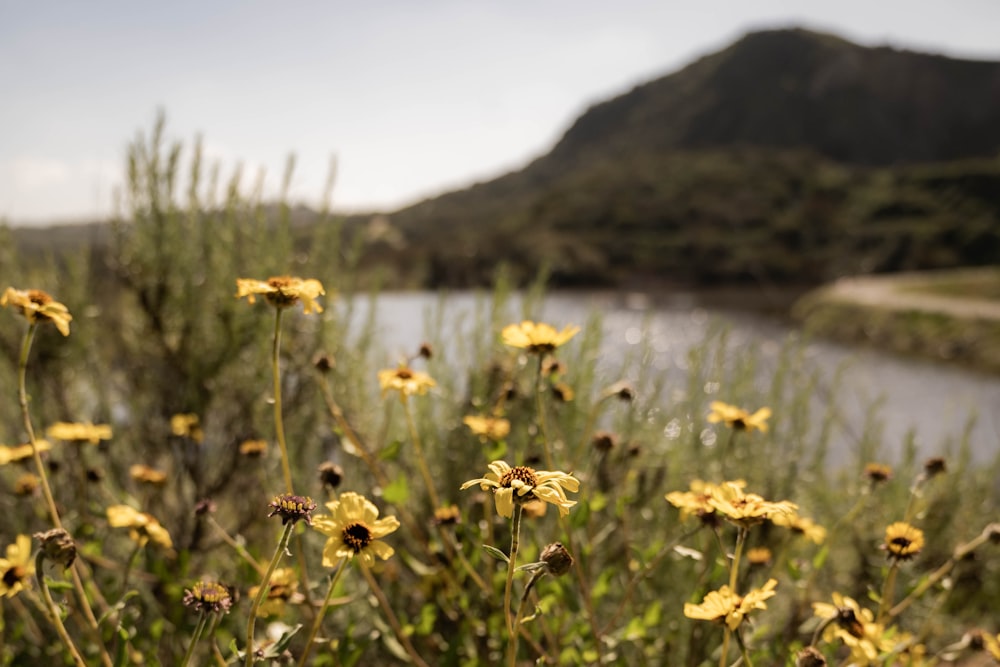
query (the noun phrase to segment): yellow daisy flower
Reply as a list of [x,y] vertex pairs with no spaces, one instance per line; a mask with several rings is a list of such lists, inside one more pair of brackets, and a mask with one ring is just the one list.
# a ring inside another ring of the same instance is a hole
[[436,382],[426,373],[415,371],[404,364],[394,369],[385,369],[378,372],[378,376],[383,398],[391,391],[398,391],[401,400],[405,400],[409,395],[425,395],[430,388],[436,386]]
[[892,468],[888,465],[872,462],[866,464],[862,474],[873,483],[885,482],[892,478]]
[[276,276],[264,281],[253,279],[237,279],[237,290],[236,298],[246,297],[251,305],[255,303],[256,295],[261,294],[273,306],[277,308],[286,308],[302,300],[304,308],[304,313],[320,313],[324,309],[315,301],[319,296],[325,294],[324,286],[318,280],[284,276]]
[[35,573],[34,561],[32,557],[31,537],[27,535],[18,535],[14,543],[6,546],[6,558],[0,558],[0,596],[11,598],[28,586]]
[[817,524],[810,518],[802,517],[795,513],[786,514],[782,513],[774,514],[769,520],[776,525],[786,527],[794,532],[802,535],[811,541],[818,545],[825,541],[827,532],[825,528]]
[[160,524],[156,518],[149,514],[141,512],[127,505],[116,505],[108,507],[106,511],[109,525],[113,527],[122,527],[130,529],[130,538],[139,544],[144,545],[151,540],[155,543],[167,549],[172,549],[172,541],[168,531]]
[[919,554],[924,545],[924,535],[923,531],[905,522],[895,522],[887,527],[885,533],[885,541],[881,548],[887,551],[888,558],[893,558],[898,561],[910,559]]
[[[718,485],[696,479],[691,482],[689,486],[690,490],[685,492],[679,491],[671,492],[665,495],[665,499],[680,510],[682,521],[695,516],[706,523],[712,523],[716,521],[717,515],[714,508],[710,503],[713,493],[718,489]],[[742,489],[745,485],[744,481],[734,481],[729,484],[738,484]]]
[[482,440],[490,439],[496,441],[504,440],[510,432],[511,425],[507,419],[498,417],[478,416],[470,415],[463,418],[463,423],[476,435]]
[[[298,584],[298,576],[293,568],[277,568],[273,573],[269,583],[269,587],[265,601],[261,605],[257,613],[262,617],[275,616],[283,616],[286,604],[290,603],[294,604],[302,601],[304,596],[297,592]],[[255,599],[259,591],[259,586],[253,586],[248,592],[249,599]]]
[[250,439],[244,441],[239,444],[239,453],[244,456],[255,458],[263,456],[267,452],[268,444],[266,440]]
[[579,488],[579,480],[571,475],[560,471],[538,471],[525,466],[510,467],[505,461],[497,460],[489,464],[490,471],[482,478],[467,481],[461,485],[462,491],[478,484],[482,490],[493,490],[496,508],[500,516],[512,518],[515,501],[520,504],[535,499],[556,505],[561,515],[565,517],[577,502],[567,499],[566,490],[577,492]]
[[766,421],[772,414],[771,408],[763,407],[752,414],[741,408],[718,401],[712,401],[710,405],[711,412],[706,420],[711,423],[723,423],[729,428],[751,432],[756,429],[767,433],[768,427]]
[[566,326],[561,332],[557,332],[551,325],[524,320],[520,323],[507,325],[501,332],[502,339],[505,344],[513,347],[526,349],[530,352],[539,354],[551,352],[567,342],[580,331],[580,327],[573,325]]
[[[13,446],[0,445],[0,466],[19,461],[32,457],[32,447],[30,443],[27,443],[19,445]],[[50,444],[47,440],[36,440],[35,445],[39,452],[48,451],[52,448]]]
[[46,434],[49,438],[66,441],[88,442],[96,445],[102,440],[110,440],[112,436],[111,426],[106,424],[95,424],[88,422],[82,423],[58,422],[46,429]]
[[329,537],[324,547],[322,563],[324,567],[333,567],[343,558],[359,557],[363,564],[370,567],[374,564],[376,556],[384,560],[394,555],[394,549],[380,539],[399,529],[399,521],[393,516],[378,519],[379,511],[375,505],[363,496],[352,492],[347,492],[340,495],[339,499],[325,504],[331,514],[313,518],[312,527]]
[[184,413],[182,414],[176,414],[171,417],[171,433],[176,436],[189,438],[199,443],[203,442],[204,434],[200,424],[200,419],[198,415],[193,413]]
[[765,601],[775,595],[776,579],[771,578],[762,588],[752,590],[743,596],[738,595],[726,585],[716,591],[712,591],[707,594],[701,604],[684,603],[684,615],[689,618],[700,620],[707,620],[726,625],[731,630],[736,630],[748,614],[755,609],[767,609]]
[[745,493],[739,483],[725,482],[712,490],[711,497],[708,501],[709,506],[732,523],[745,527],[749,527],[783,514],[794,514],[798,507],[795,503],[788,501],[771,502],[766,500],[757,494]]
[[129,472],[131,478],[139,482],[155,485],[161,485],[165,483],[168,475],[164,472],[143,464],[135,464],[130,467]]
[[70,323],[73,319],[65,305],[55,301],[50,295],[43,291],[34,289],[26,290],[18,290],[12,287],[8,287],[0,298],[0,307],[14,306],[31,324],[40,321],[51,321],[63,336],[68,336],[70,332]]
[[860,606],[855,600],[835,592],[832,596],[834,604],[822,603],[813,603],[814,616],[825,619],[835,619],[835,623],[828,625],[823,634],[824,641],[831,642],[838,639],[850,649],[853,663],[859,665],[869,665],[876,664],[881,653],[892,650],[896,644],[887,635],[885,627],[881,624],[875,623],[874,615],[871,610]]

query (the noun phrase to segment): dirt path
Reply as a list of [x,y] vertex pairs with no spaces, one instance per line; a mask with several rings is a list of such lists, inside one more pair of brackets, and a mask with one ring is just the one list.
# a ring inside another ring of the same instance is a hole
[[1000,302],[993,300],[940,295],[920,290],[921,286],[932,284],[934,274],[918,273],[876,277],[847,278],[839,280],[828,288],[828,296],[835,299],[895,310],[914,310],[944,313],[958,318],[1000,321]]

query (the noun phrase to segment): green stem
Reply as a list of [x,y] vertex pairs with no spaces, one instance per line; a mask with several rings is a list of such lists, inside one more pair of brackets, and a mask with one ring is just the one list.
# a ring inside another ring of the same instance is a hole
[[518,640],[520,633],[520,627],[526,605],[531,591],[534,585],[545,573],[545,569],[540,569],[535,571],[525,587],[520,600],[514,623],[514,627],[515,631],[509,644],[509,650],[508,663],[509,667],[516,667],[516,659],[518,644]]
[[752,667],[752,662],[749,655],[747,647],[742,638],[739,628],[734,632],[738,644],[740,648],[744,664],[748,667]]
[[550,448],[544,404],[542,397],[543,375],[543,355],[539,353],[538,360],[535,391],[536,395],[536,405],[540,434],[542,439],[546,464],[548,470],[555,470]]
[[510,642],[513,643],[516,641],[511,613],[511,597],[513,577],[516,566],[516,558],[519,546],[519,535],[522,513],[522,507],[515,499],[512,516],[511,544],[508,562],[508,568],[505,586],[504,599],[504,614]]
[[342,557],[337,566],[337,570],[331,580],[328,590],[321,607],[315,619],[306,644],[298,663],[299,667],[304,667],[312,648],[315,639],[321,626],[323,618],[328,608],[335,588],[341,576],[346,568],[347,562],[346,558]]
[[287,493],[292,495],[293,491],[292,477],[283,423],[281,388],[280,361],[281,324],[283,308],[276,308],[275,326],[272,349],[272,367],[273,383],[274,415],[277,439],[281,455],[282,469]]
[[727,667],[727,661],[731,632],[727,624],[724,630],[724,639],[720,654],[719,667]]
[[260,607],[267,595],[271,578],[287,547],[295,525],[295,521],[290,521],[285,524],[277,547],[266,570],[259,587],[258,593],[251,607],[247,627],[247,638],[245,660],[245,667],[252,667],[254,656],[253,642],[256,616]]
[[729,586],[733,594],[736,594],[736,589],[739,568],[744,546],[748,532],[747,528],[740,526],[737,535],[736,544],[730,574]]
[[404,632],[383,591],[367,566],[362,564],[360,569],[373,592],[395,635],[412,661],[420,667],[429,667],[416,651],[409,638]]
[[59,611],[52,598],[46,582],[43,570],[45,557],[44,552],[40,550],[35,559],[35,574],[48,610],[48,614],[60,637],[78,667],[86,667],[86,664],[75,646],[62,621]]
[[419,435],[413,415],[411,406],[409,401],[404,394],[402,400],[404,407],[408,429],[416,454],[418,466],[422,475],[430,497],[433,509],[440,506],[439,497],[437,493],[436,488],[425,459]]
[[195,647],[200,640],[206,626],[208,616],[205,611],[201,611],[199,617],[198,622],[192,635],[189,645],[183,658],[180,664],[183,667],[187,666],[194,652]]
[[892,603],[896,579],[899,568],[899,561],[893,560],[885,580],[880,598],[878,612],[876,618],[876,623],[882,622]]

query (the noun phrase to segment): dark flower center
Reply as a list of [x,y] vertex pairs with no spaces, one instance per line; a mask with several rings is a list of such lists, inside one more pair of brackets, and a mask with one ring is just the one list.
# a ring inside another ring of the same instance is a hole
[[413,373],[410,369],[406,368],[397,369],[396,374],[397,378],[404,380],[408,380],[413,378]]
[[278,291],[266,294],[265,297],[271,304],[277,307],[285,307],[293,305],[299,300],[297,294],[290,293],[288,289],[292,287],[292,279],[287,276],[281,276],[268,278],[267,284]]
[[27,291],[28,298],[31,302],[41,306],[43,306],[53,301],[52,297],[47,293],[41,290],[31,289]]
[[732,427],[735,429],[744,430],[747,426],[745,419],[740,416],[732,421]]
[[356,553],[360,552],[372,542],[372,536],[371,531],[365,523],[357,522],[346,525],[342,533],[343,542]]
[[513,480],[518,480],[528,486],[533,488],[538,484],[535,472],[532,468],[524,466],[516,466],[505,473],[500,480],[500,486],[507,488],[511,488]]
[[27,574],[25,570],[22,566],[16,565],[7,570],[4,574],[2,578],[3,583],[9,588],[11,588],[16,584],[21,582],[26,578]]
[[900,537],[893,538],[889,543],[895,547],[896,547],[895,551],[904,551],[910,546],[912,542],[905,537],[900,536]]

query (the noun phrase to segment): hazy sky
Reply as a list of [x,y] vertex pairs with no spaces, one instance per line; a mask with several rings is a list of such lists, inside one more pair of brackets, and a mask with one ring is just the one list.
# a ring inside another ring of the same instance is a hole
[[866,44],[883,44],[977,58],[1000,59],[1000,0],[915,1],[911,0],[614,0],[495,1],[391,0],[385,2],[180,0],[165,2],[82,0],[38,1],[0,0],[0,217],[14,224],[74,220],[110,214],[127,144],[140,131],[148,131],[160,107],[167,113],[169,136],[189,143],[200,133],[209,156],[222,162],[224,175],[240,162],[249,174],[266,168],[269,186],[276,188],[289,152],[299,159],[291,193],[296,202],[318,203],[333,155],[339,164],[333,206],[342,209],[389,209],[514,168],[545,152],[586,107],[722,47],[752,28],[799,25],[833,32]]

